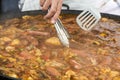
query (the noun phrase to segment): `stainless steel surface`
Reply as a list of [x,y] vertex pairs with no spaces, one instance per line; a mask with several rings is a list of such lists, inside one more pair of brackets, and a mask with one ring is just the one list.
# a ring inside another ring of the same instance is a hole
[[[57,32],[57,34],[61,43],[64,45],[62,46],[69,47],[69,40],[68,40],[70,37],[68,33],[65,29],[60,19],[58,18],[56,22],[54,24],[55,28]],[[49,9],[48,10],[49,12]]]
[[61,42],[64,46],[69,47],[69,39],[70,37],[68,33],[65,29],[62,23],[59,18],[58,18],[55,24],[54,25],[57,32],[57,34]]
[[59,18],[58,18],[57,22],[58,22],[60,26],[61,24],[61,27],[66,35],[68,39],[69,37],[70,39],[70,36],[68,32],[64,27],[64,26]]
[[100,11],[98,11],[110,1],[111,0],[103,0],[102,3],[98,9],[97,9],[94,7],[90,6],[86,6],[86,9],[84,10],[83,11],[80,15],[77,16],[76,21],[80,27],[84,30],[89,31],[90,30],[97,24],[101,17]]
[[90,31],[97,23],[101,17],[101,16],[98,10],[92,7],[88,7],[90,8],[87,8],[81,13],[77,16],[76,21],[80,28],[86,31]]

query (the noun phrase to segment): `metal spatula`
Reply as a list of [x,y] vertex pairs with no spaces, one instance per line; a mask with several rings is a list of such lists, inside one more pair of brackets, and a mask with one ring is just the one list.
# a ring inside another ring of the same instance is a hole
[[69,39],[70,37],[67,31],[64,27],[62,23],[59,18],[58,18],[55,24],[54,25],[57,32],[57,34],[61,42],[64,46],[69,47]]
[[[67,31],[59,18],[58,18],[56,22],[54,24],[57,34],[58,37],[60,41],[63,45],[63,46],[68,47],[69,47],[69,40],[70,36],[68,32]],[[49,12],[49,9],[48,10]]]
[[108,3],[108,1],[111,1],[109,0],[103,0],[103,2],[99,9],[97,9],[91,6],[87,7],[86,8],[82,13],[77,16],[76,21],[80,27],[84,30],[88,31],[92,29],[98,22],[101,18],[100,12],[99,11],[102,7]]

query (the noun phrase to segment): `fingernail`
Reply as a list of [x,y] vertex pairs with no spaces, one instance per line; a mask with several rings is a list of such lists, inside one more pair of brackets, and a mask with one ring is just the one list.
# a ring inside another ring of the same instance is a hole
[[52,22],[54,25],[55,21],[56,20],[51,20],[51,24]]
[[43,8],[42,6],[41,9]]

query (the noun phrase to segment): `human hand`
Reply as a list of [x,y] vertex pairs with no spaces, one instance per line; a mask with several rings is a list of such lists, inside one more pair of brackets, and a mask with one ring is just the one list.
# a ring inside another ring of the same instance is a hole
[[63,0],[40,0],[40,4],[42,8],[42,10],[48,10],[50,6],[50,9],[48,13],[44,16],[44,19],[51,19],[51,23],[55,23],[60,14],[62,6]]

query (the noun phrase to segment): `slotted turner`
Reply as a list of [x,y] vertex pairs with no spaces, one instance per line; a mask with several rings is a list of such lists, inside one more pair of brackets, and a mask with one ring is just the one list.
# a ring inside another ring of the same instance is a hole
[[80,14],[77,16],[76,21],[77,23],[80,27],[81,28],[86,31],[88,31],[92,29],[98,22],[101,18],[100,12],[99,11],[102,7],[108,3],[108,1],[111,1],[109,0],[103,0],[103,2],[99,9],[97,9],[91,6],[90,7],[86,7],[84,11]]

